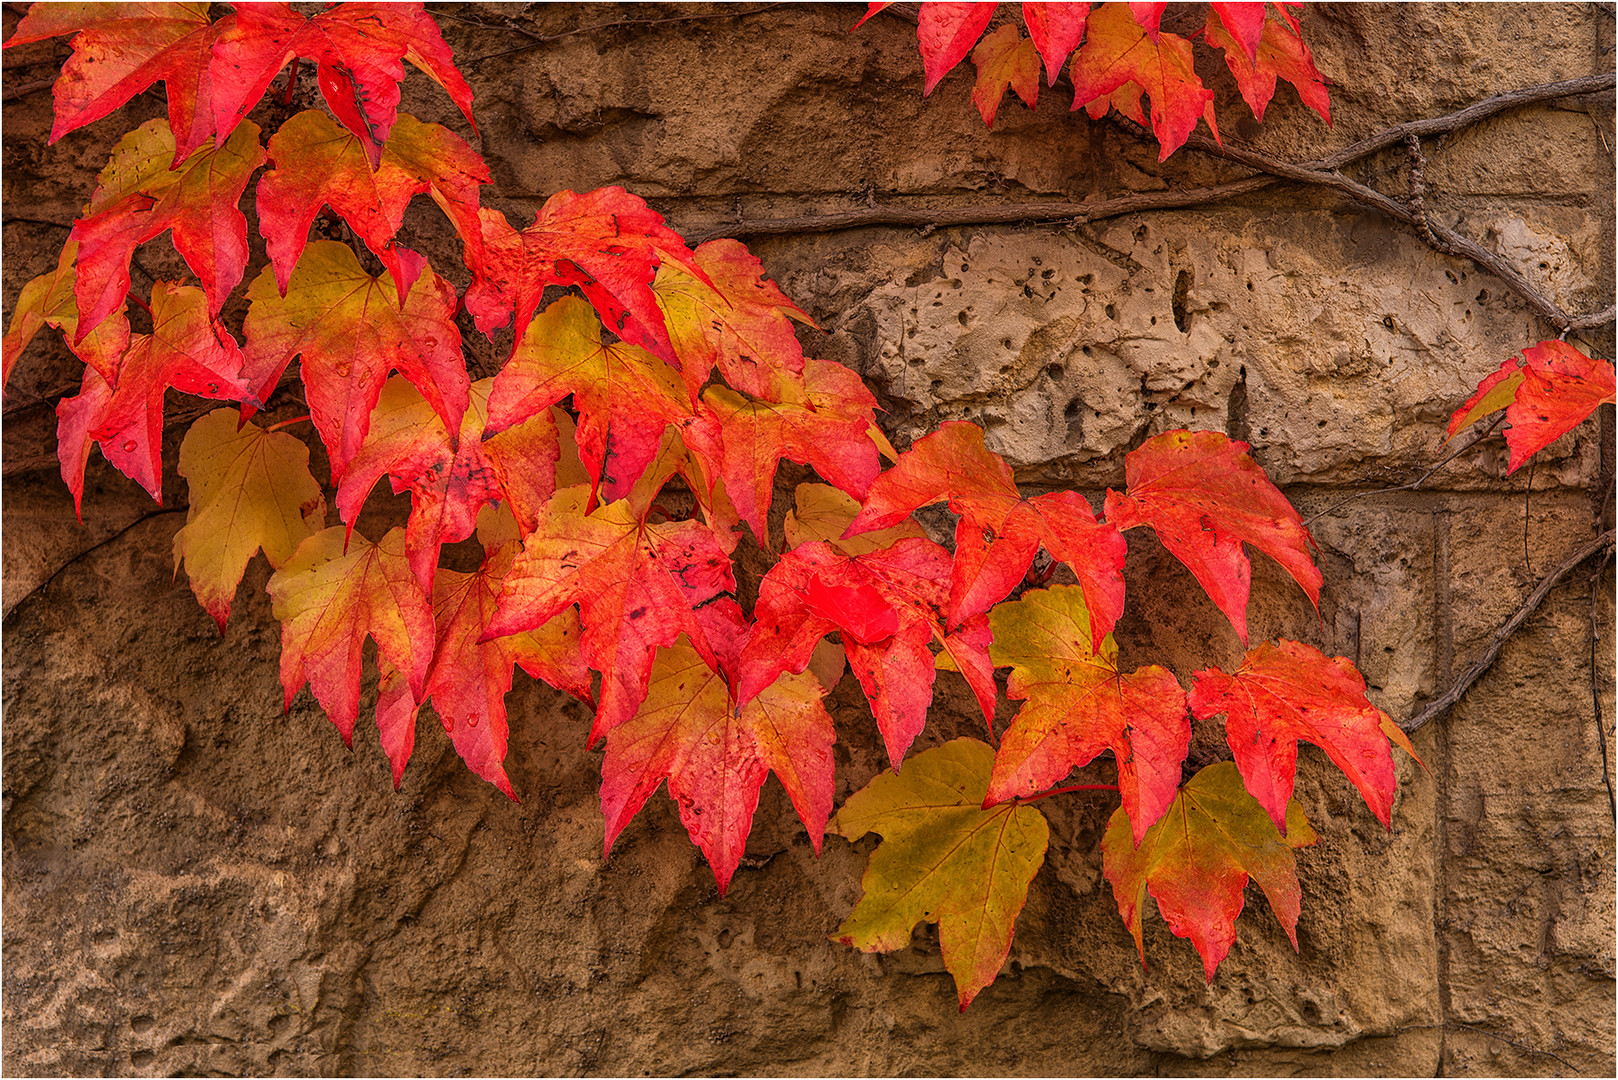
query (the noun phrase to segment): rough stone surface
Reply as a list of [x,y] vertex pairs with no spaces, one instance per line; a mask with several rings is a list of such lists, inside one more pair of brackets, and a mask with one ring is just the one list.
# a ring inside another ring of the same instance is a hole
[[[1101,876],[1098,842],[1111,808],[1098,794],[1046,800],[1053,837],[1001,977],[960,1015],[933,927],[918,926],[910,950],[869,957],[825,940],[853,906],[872,841],[829,840],[816,860],[779,784],[767,783],[743,867],[723,900],[668,800],[656,795],[606,860],[586,712],[522,675],[510,699],[515,806],[468,772],[428,718],[398,794],[372,733],[347,751],[307,693],[283,715],[264,564],[251,567],[222,640],[169,562],[186,495],[173,463],[196,402],[171,401],[164,508],[96,458],[80,524],[54,471],[52,402],[78,381],[65,349],[41,340],[9,385],[4,426],[4,1072],[17,1075],[605,1073],[932,1074],[1613,1074],[1614,1050],[1613,640],[1612,563],[1585,565],[1561,583],[1456,708],[1414,736],[1424,766],[1401,757],[1393,830],[1385,832],[1321,753],[1303,752],[1297,792],[1321,840],[1298,856],[1305,899],[1296,954],[1254,889],[1233,952],[1209,984],[1191,947],[1148,913],[1143,969]],[[1255,556],[1249,625],[1255,640],[1286,635],[1356,661],[1381,708],[1406,719],[1450,686],[1547,571],[1611,520],[1611,408],[1508,477],[1498,434],[1407,491],[1442,455],[1447,416],[1506,355],[1552,334],[1507,287],[1466,260],[1435,253],[1414,231],[1320,190],[1279,184],[1234,202],[1075,226],[870,228],[754,239],[768,272],[825,327],[805,347],[858,369],[880,395],[900,446],[946,419],[975,419],[1031,491],[1072,486],[1098,501],[1142,439],[1181,426],[1240,437],[1310,520],[1326,581],[1318,614],[1279,566]],[[476,90],[491,204],[522,221],[553,191],[624,184],[689,236],[748,219],[897,205],[1101,198],[1218,183],[1247,175],[1230,161],[1185,149],[1166,161],[1124,125],[1070,114],[1060,86],[1030,111],[1008,100],[990,134],[970,109],[964,69],[924,101],[912,27],[890,14],[850,36],[851,8],[594,5],[446,7],[442,23]],[[1613,69],[1613,9],[1591,5],[1311,5],[1307,35],[1333,87],[1330,129],[1283,87],[1261,127],[1246,117],[1228,74],[1208,66],[1226,136],[1291,161],[1312,161],[1397,122],[1443,114],[1507,89]],[[1594,312],[1614,302],[1613,103],[1610,95],[1513,110],[1424,147],[1427,210],[1507,258],[1569,311]],[[49,147],[49,95],[27,91],[5,102],[3,299],[50,266],[116,135],[162,110],[151,94]],[[1129,608],[1117,631],[1125,665],[1162,662],[1180,675],[1239,661],[1242,646],[1190,576],[1144,529],[1130,533]],[[859,687],[846,675],[835,691],[839,802],[885,766]],[[944,672],[920,748],[983,729],[963,680]],[[464,284],[450,229],[424,202],[409,216],[406,241]],[[7,94],[49,75],[68,53],[62,39],[7,51]],[[1407,193],[1408,159],[1398,147],[1348,170],[1396,198]],[[439,89],[413,76],[404,107],[467,131]],[[184,269],[162,240],[141,249],[136,288]],[[473,366],[491,372],[510,341],[467,338]],[[1217,731],[1198,731],[1195,763],[1229,755]],[[396,522],[401,507],[376,496],[360,527]],[[1611,357],[1609,330],[1582,344]],[[1201,16],[1174,6],[1171,28]],[[1107,759],[1078,777],[1106,781]]]

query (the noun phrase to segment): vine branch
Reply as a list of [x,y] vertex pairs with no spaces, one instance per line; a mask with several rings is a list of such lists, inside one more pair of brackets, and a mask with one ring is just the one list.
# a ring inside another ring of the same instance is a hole
[[1493,663],[1504,644],[1537,608],[1560,580],[1595,553],[1612,549],[1616,530],[1608,529],[1581,547],[1541,580],[1536,588],[1511,617],[1494,631],[1484,652],[1454,683],[1443,695],[1426,706],[1421,712],[1400,727],[1407,733],[1414,732],[1452,707]]

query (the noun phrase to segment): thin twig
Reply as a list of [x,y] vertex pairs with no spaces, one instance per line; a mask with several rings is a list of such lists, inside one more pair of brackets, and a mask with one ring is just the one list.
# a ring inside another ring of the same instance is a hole
[[1603,781],[1609,796],[1609,808],[1614,818],[1618,818],[1618,798],[1615,794],[1600,695],[1598,655],[1599,629],[1599,603],[1602,593],[1600,581],[1604,571],[1604,559],[1591,578],[1590,650],[1589,655],[1593,709],[1601,755]]
[[1492,664],[1506,641],[1538,607],[1556,584],[1566,575],[1595,553],[1612,548],[1616,531],[1608,529],[1573,553],[1554,570],[1543,578],[1533,592],[1509,619],[1494,632],[1485,651],[1447,691],[1401,727],[1407,733],[1414,732],[1453,706]]
[[1365,497],[1402,491],[1413,491],[1419,489],[1424,482],[1449,463],[1468,451],[1490,435],[1503,419],[1505,415],[1503,411],[1494,417],[1489,426],[1463,446],[1438,462],[1414,481],[1404,485],[1356,493],[1317,513],[1304,521],[1306,527],[1322,517],[1334,512],[1349,503]]
[[19,99],[49,88],[54,84],[55,78],[27,82],[15,87],[7,87],[0,94],[0,101],[8,102]]

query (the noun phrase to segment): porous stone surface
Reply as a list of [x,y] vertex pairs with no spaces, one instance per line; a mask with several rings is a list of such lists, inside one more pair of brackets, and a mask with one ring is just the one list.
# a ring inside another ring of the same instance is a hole
[[[585,707],[520,674],[510,698],[512,803],[467,771],[427,714],[400,791],[364,724],[348,751],[307,692],[284,712],[264,563],[250,566],[223,638],[171,568],[186,492],[173,463],[197,401],[170,399],[162,508],[96,457],[79,522],[55,470],[53,402],[78,384],[70,354],[41,336],[9,384],[4,425],[3,1060],[7,1075],[336,1074],[1612,1074],[1614,1066],[1613,583],[1611,562],[1589,561],[1561,582],[1456,707],[1416,733],[1388,832],[1319,751],[1301,752],[1297,794],[1321,840],[1297,856],[1304,897],[1297,953],[1252,887],[1233,950],[1210,983],[1193,949],[1148,910],[1143,967],[1102,875],[1098,843],[1112,808],[1099,794],[1044,800],[1053,835],[1002,974],[961,1014],[930,924],[902,952],[867,956],[826,940],[855,904],[874,837],[812,849],[777,781],[766,783],[743,865],[723,899],[669,800],[657,794],[606,858]],[[1279,184],[1227,202],[1065,226],[873,227],[748,238],[767,270],[819,323],[805,348],[858,370],[881,398],[887,432],[901,448],[945,419],[976,420],[1028,490],[1121,488],[1127,451],[1172,428],[1217,429],[1243,441],[1310,522],[1325,582],[1318,612],[1276,563],[1254,556],[1252,640],[1288,636],[1355,661],[1379,706],[1405,720],[1452,685],[1549,570],[1611,523],[1611,407],[1510,476],[1497,433],[1438,470],[1449,413],[1510,353],[1555,334],[1503,283],[1466,259],[1437,253],[1414,230],[1323,190]],[[913,25],[890,13],[849,35],[850,6],[471,5],[433,7],[477,94],[478,145],[495,177],[483,199],[523,224],[553,191],[623,184],[691,238],[746,221],[860,209],[1107,198],[1222,183],[1248,174],[1229,160],[1186,148],[1167,160],[1126,125],[1069,113],[1066,87],[1046,88],[1034,111],[1008,99],[992,133],[971,112],[969,65],[923,100]],[[1399,122],[1442,115],[1499,92],[1613,69],[1614,11],[1598,5],[1318,5],[1305,9],[1306,35],[1333,89],[1329,129],[1284,85],[1259,126],[1213,63],[1223,136],[1292,162],[1312,161]],[[1505,258],[1568,311],[1592,313],[1614,302],[1612,94],[1518,108],[1424,145],[1427,211]],[[162,110],[152,94],[48,147],[50,95],[30,90],[68,55],[64,38],[6,52],[3,300],[51,266],[117,135]],[[1238,664],[1243,646],[1188,573],[1147,530],[1130,531],[1122,663],[1164,663],[1188,686],[1196,669]],[[833,692],[839,803],[887,764],[856,681],[846,674]],[[964,680],[942,672],[921,749],[983,728]],[[403,240],[464,286],[452,229],[420,199]],[[1346,170],[1396,198],[1409,192],[1402,144]],[[413,74],[404,108],[472,135],[438,87]],[[162,239],[142,247],[135,285],[185,272]],[[471,363],[487,375],[510,344],[471,333]],[[1198,730],[1193,764],[1229,756],[1218,731]],[[360,528],[396,524],[402,508],[378,493]],[[1195,26],[1200,7],[1174,5],[1165,26]],[[805,470],[785,468],[775,518]],[[1579,344],[1611,357],[1610,326]],[[1110,780],[1105,758],[1075,782]]]

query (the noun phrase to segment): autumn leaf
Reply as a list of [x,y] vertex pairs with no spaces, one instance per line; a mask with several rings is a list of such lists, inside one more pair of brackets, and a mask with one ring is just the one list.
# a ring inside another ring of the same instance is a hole
[[120,358],[128,346],[130,333],[126,306],[120,306],[87,335],[77,340],[78,310],[75,294],[76,274],[74,268],[78,253],[78,242],[70,240],[64,245],[55,270],[37,277],[24,286],[18,296],[10,325],[0,346],[3,350],[3,372],[0,376],[0,390],[8,381],[14,365],[40,330],[48,325],[62,331],[71,350],[106,382],[116,377]]
[[666,777],[670,797],[678,803],[682,823],[709,861],[722,897],[740,863],[766,774],[775,771],[792,801],[817,853],[834,798],[833,724],[821,701],[826,692],[812,675],[785,675],[739,708],[724,675],[715,671],[682,634],[672,647],[659,649],[651,672],[648,695],[634,716],[609,732],[602,767],[601,803],[606,822],[606,851]]
[[803,372],[804,356],[792,325],[794,321],[814,326],[814,322],[782,293],[776,284],[763,277],[762,263],[737,241],[718,238],[694,249],[693,260],[707,276],[706,282],[670,260],[659,265],[653,285],[690,399],[694,402],[716,364],[730,387],[752,397],[768,397],[777,381]]
[[609,502],[625,497],[657,452],[666,425],[688,420],[693,414],[677,371],[642,348],[622,342],[604,343],[601,326],[589,302],[568,295],[554,302],[527,325],[510,359],[495,378],[488,405],[487,430],[497,433],[545,410],[571,394],[579,419],[577,443],[584,466]]
[[718,471],[742,520],[748,523],[761,544],[769,545],[767,521],[778,463],[783,458],[812,466],[821,477],[854,497],[862,497],[881,469],[877,446],[870,436],[877,402],[857,374],[834,362],[808,359],[803,367],[803,391],[798,391],[788,379],[778,383],[773,399],[751,400],[723,387],[713,386],[704,391],[703,402],[719,426]]
[[1042,545],[1054,558],[1069,565],[1079,579],[1092,620],[1094,649],[1110,631],[1123,611],[1124,585],[1122,574],[1127,545],[1114,525],[1097,522],[1086,499],[1074,492],[1055,492],[1023,500],[1006,463],[984,445],[982,429],[968,422],[944,422],[937,431],[921,438],[872,484],[860,514],[849,526],[849,535],[856,536],[867,529],[891,527],[922,506],[947,498],[951,510],[960,516],[956,532],[956,551],[951,573],[949,624],[952,628],[1005,598],[1022,580]]
[[273,614],[282,624],[281,676],[287,709],[305,682],[350,746],[359,704],[363,644],[367,635],[376,643],[378,654],[403,672],[414,700],[421,701],[435,640],[432,604],[407,563],[402,529],[391,529],[377,545],[339,525],[310,535],[268,582]]
[[1008,23],[983,38],[970,55],[979,73],[971,98],[987,126],[992,126],[1001,99],[1008,88],[1012,88],[1029,108],[1036,107],[1039,90],[1039,54],[1032,39],[1022,39],[1014,23]]
[[942,78],[970,53],[994,15],[996,3],[963,3],[936,0],[921,5],[918,22],[918,39],[923,60],[925,76],[924,97],[930,94]]
[[[513,665],[587,703],[591,703],[591,677],[580,646],[582,630],[576,609],[569,608],[532,630],[483,640],[484,631],[496,613],[498,595],[519,549],[514,542],[494,547],[474,574],[440,568],[433,581],[433,606],[436,634],[422,702],[430,700],[454,746],[469,768],[516,802],[517,798],[503,765],[509,741],[505,697],[511,688]],[[402,772],[403,761],[395,761],[395,783]]]
[[161,455],[165,392],[171,387],[202,397],[256,403],[256,397],[242,371],[243,357],[233,338],[209,318],[206,295],[199,289],[161,281],[154,283],[151,301],[152,333],[131,336],[111,385],[92,369],[87,367],[81,394],[58,403],[58,418],[71,432],[64,442],[59,423],[59,446],[64,478],[79,505],[82,494],[84,462],[88,439],[97,442],[107,460],[161,502]]
[[943,636],[940,615],[949,553],[927,539],[902,539],[888,549],[851,558],[818,541],[802,545],[785,554],[761,581],[753,631],[744,649],[737,697],[745,704],[785,671],[804,672],[821,637],[840,630],[846,655],[870,703],[892,764],[896,769],[924,724],[931,698],[936,666],[928,643]]
[[1118,669],[1118,649],[1110,634],[1093,653],[1089,618],[1080,590],[1068,585],[1027,591],[1020,600],[997,605],[988,615],[993,638],[988,650],[995,666],[1011,666],[1007,697],[1026,700],[1002,738],[987,793],[990,803],[1039,793],[1110,748],[1117,759],[1120,797],[1137,843],[1173,800],[1191,737],[1184,693],[1174,675],[1156,664],[1125,674]]
[[718,664],[693,608],[736,586],[727,555],[706,526],[694,521],[646,523],[622,499],[585,515],[588,492],[580,487],[559,491],[549,503],[539,529],[529,537],[502,586],[498,612],[483,634],[485,639],[536,629],[567,607],[578,603],[584,628],[581,642],[589,665],[602,673],[599,707],[589,739],[590,744],[632,716],[646,696],[655,647],[668,647],[684,632],[705,660]]
[[1025,23],[1030,37],[1044,62],[1049,85],[1054,86],[1069,55],[1083,40],[1091,4],[1087,2],[1023,2],[1022,9]]
[[[1277,77],[1287,79],[1297,90],[1302,101],[1330,124],[1329,98],[1325,78],[1314,65],[1311,53],[1294,24],[1264,17],[1263,4],[1211,4],[1204,31],[1205,41],[1223,49],[1227,65],[1256,120],[1262,121],[1266,107],[1275,94]],[[1255,48],[1250,46],[1254,7],[1261,32]],[[1234,20],[1238,25],[1232,29],[1225,19]]]
[[441,417],[408,381],[396,376],[386,382],[371,415],[368,435],[339,480],[336,503],[341,518],[352,527],[372,488],[383,475],[391,476],[395,493],[410,490],[412,501],[405,546],[412,566],[425,589],[431,589],[441,546],[472,536],[481,509],[490,502],[508,502],[525,533],[533,530],[555,488],[555,469],[560,453],[556,429],[548,409],[483,441],[487,402],[494,380],[486,379],[470,385],[470,399],[457,438],[452,438]]
[[382,263],[397,284],[399,300],[404,301],[413,277],[404,263],[405,251],[394,243],[409,204],[416,195],[429,194],[456,227],[466,245],[468,262],[482,260],[482,233],[478,208],[479,186],[490,181],[486,165],[465,141],[442,126],[423,123],[407,115],[400,117],[373,167],[359,138],[344,131],[318,110],[305,110],[288,119],[269,141],[268,153],[275,166],[261,178],[256,195],[261,228],[282,294],[306,246],[310,226],[324,205],[334,209]]
[[272,270],[267,267],[248,288],[249,308],[244,322],[247,372],[261,399],[268,399],[292,359],[301,356],[301,374],[314,424],[328,450],[334,478],[339,478],[364,442],[373,409],[389,373],[397,369],[421,391],[450,430],[458,431],[468,402],[469,382],[453,317],[456,306],[454,287],[428,270],[401,306],[391,277],[373,278],[362,269],[351,248],[332,241],[314,243],[299,262],[284,296],[279,292]]
[[1210,15],[1219,21],[1225,32],[1240,48],[1250,62],[1255,60],[1267,20],[1266,5],[1262,2],[1230,2],[1226,0],[1214,0],[1210,5]]
[[1249,651],[1234,675],[1215,669],[1199,670],[1189,701],[1196,718],[1205,720],[1226,713],[1226,737],[1247,788],[1284,834],[1287,828],[1287,806],[1293,790],[1299,739],[1320,746],[1357,788],[1384,828],[1391,828],[1391,809],[1398,783],[1387,736],[1382,729],[1384,714],[1365,698],[1365,681],[1347,658],[1331,658],[1309,645],[1283,640],[1276,644],[1264,643]]
[[1252,568],[1242,548],[1243,541],[1274,558],[1290,573],[1318,609],[1322,575],[1308,554],[1313,542],[1298,513],[1247,453],[1249,447],[1218,432],[1181,430],[1158,435],[1125,456],[1127,494],[1108,491],[1105,506],[1106,520],[1121,530],[1150,524],[1166,548],[1185,564],[1234,627],[1243,644],[1247,644],[1246,612]]
[[6,47],[73,33],[72,54],[54,85],[55,120],[49,140],[52,144],[66,134],[112,112],[159,80],[166,82],[169,125],[179,136],[171,164],[176,165],[214,135],[208,70],[216,37],[235,23],[234,15],[210,25],[207,3],[56,3],[31,5]]
[[405,60],[424,72],[448,92],[476,133],[471,90],[454,66],[453,57],[434,22],[419,3],[346,3],[308,17],[298,14],[286,3],[260,3],[240,6],[234,25],[222,30],[213,49],[211,68],[215,124],[223,137],[257,105],[275,77],[295,58],[308,58],[331,73],[318,83],[331,108],[367,146],[374,167],[376,150],[388,140],[396,120]]
[[705,274],[683,242],[644,201],[615,185],[578,195],[568,189],[549,197],[530,226],[519,233],[496,211],[482,210],[482,263],[467,263],[476,276],[463,299],[479,330],[489,334],[514,315],[516,338],[521,339],[548,286],[578,286],[614,334],[672,364],[679,363],[652,285],[659,264],[669,260],[704,280]]
[[1552,339],[1524,349],[1522,358],[1509,358],[1480,385],[1476,393],[1452,417],[1447,434],[1452,440],[1458,432],[1484,416],[1505,407],[1509,426],[1504,434],[1510,453],[1508,475],[1526,463],[1533,455],[1581,423],[1600,405],[1618,402],[1618,390],[1612,363],[1590,358],[1563,341]]
[[303,540],[324,527],[325,501],[320,486],[310,473],[308,446],[292,435],[240,423],[237,410],[218,409],[194,422],[181,444],[178,472],[190,482],[186,525],[175,534],[173,548],[176,573],[183,561],[195,595],[223,632],[234,597],[248,562],[261,548],[272,567],[280,567],[291,558]]
[[983,799],[994,754],[986,744],[965,737],[915,755],[900,774],[881,773],[843,804],[829,830],[852,841],[872,831],[884,838],[872,854],[862,880],[863,898],[831,938],[867,952],[892,951],[908,945],[917,922],[937,922],[944,966],[954,978],[962,1011],[997,975],[1009,954],[1016,918],[1026,901],[1028,888],[1044,859],[1050,833],[1044,816],[1034,808],[1007,802],[984,810]]
[[76,296],[81,316],[78,333],[83,336],[124,303],[130,287],[129,267],[135,248],[171,229],[174,246],[203,285],[210,315],[217,316],[228,296],[242,280],[248,258],[246,219],[237,206],[251,176],[266,160],[256,124],[242,124],[221,147],[204,146],[191,154],[175,169],[168,168],[176,146],[165,120],[156,119],[139,126],[121,140],[101,175],[87,214],[76,222],[69,237],[79,243]]
[[1128,817],[1121,809],[1114,813],[1102,841],[1103,873],[1111,884],[1121,917],[1132,935],[1145,965],[1142,919],[1148,888],[1174,935],[1190,938],[1203,960],[1208,982],[1236,939],[1234,924],[1244,905],[1243,891],[1250,877],[1257,882],[1296,950],[1296,926],[1302,905],[1293,849],[1313,845],[1317,838],[1296,801],[1286,806],[1287,834],[1282,838],[1267,814],[1247,792],[1233,763],[1220,761],[1199,771],[1182,789],[1167,812],[1136,845]]
[[[1150,127],[1161,145],[1160,160],[1164,160],[1187,141],[1199,118],[1212,117],[1213,93],[1205,88],[1194,70],[1191,42],[1172,33],[1149,33],[1124,4],[1109,2],[1090,12],[1084,44],[1072,57],[1069,74],[1074,86],[1074,110],[1104,98],[1133,117],[1139,116],[1138,95],[1142,91],[1151,97]],[[1114,95],[1129,84],[1128,95],[1138,103],[1130,110]]]
[[802,483],[795,488],[795,509],[787,512],[784,523],[784,533],[788,549],[821,540],[843,554],[853,556],[886,549],[905,537],[926,537],[920,525],[908,516],[893,526],[844,538],[844,534],[861,509],[860,503],[841,490],[826,484]]

